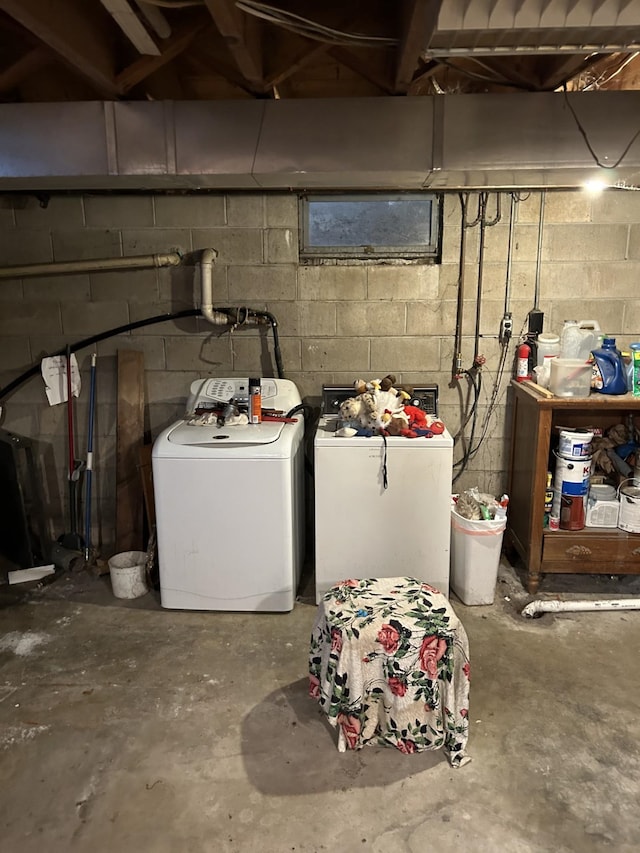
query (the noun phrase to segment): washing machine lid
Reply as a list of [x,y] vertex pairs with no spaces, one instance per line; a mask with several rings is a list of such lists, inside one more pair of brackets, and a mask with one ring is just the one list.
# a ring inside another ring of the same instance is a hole
[[171,429],[167,436],[168,442],[185,446],[209,446],[221,449],[228,447],[266,445],[277,441],[280,437],[285,424],[278,422],[265,422],[258,424],[235,425],[218,427],[214,424],[204,425],[181,422]]

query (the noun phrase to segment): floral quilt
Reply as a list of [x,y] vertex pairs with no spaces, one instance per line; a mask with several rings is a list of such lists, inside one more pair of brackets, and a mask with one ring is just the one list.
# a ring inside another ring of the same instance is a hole
[[338,729],[338,750],[357,749],[367,744],[392,745],[404,753],[443,748],[451,766],[461,766],[470,760],[465,752],[468,735],[468,708],[470,673],[469,651],[466,633],[446,597],[429,585],[414,579],[397,577],[344,581],[328,590],[319,606],[311,637],[309,662],[310,696],[318,700],[332,726]]

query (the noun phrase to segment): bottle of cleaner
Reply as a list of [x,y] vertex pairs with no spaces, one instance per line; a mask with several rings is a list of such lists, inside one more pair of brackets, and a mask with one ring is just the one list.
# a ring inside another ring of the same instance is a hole
[[605,394],[620,395],[627,393],[627,379],[625,366],[621,353],[616,347],[615,337],[603,337],[602,346],[592,351],[594,361],[592,375],[592,389]]

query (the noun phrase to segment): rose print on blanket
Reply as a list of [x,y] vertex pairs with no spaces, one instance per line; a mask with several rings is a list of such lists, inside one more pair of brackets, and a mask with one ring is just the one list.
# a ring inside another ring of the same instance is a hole
[[391,745],[407,755],[425,750],[443,748],[452,766],[460,766],[470,759],[464,754],[468,735],[469,681],[470,671],[467,636],[449,601],[435,589],[412,578],[347,580],[329,590],[319,606],[311,637],[309,661],[309,694],[319,701],[330,722],[339,732],[338,746],[339,750],[360,748],[367,744]]

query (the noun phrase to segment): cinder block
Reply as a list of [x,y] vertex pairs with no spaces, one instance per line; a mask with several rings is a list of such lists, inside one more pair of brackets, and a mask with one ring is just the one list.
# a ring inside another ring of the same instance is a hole
[[128,304],[121,302],[107,302],[93,303],[87,302],[85,303],[66,303],[61,306],[62,320],[62,328],[65,334],[80,334],[87,336],[103,332],[127,324],[129,320]]
[[265,259],[267,263],[297,263],[299,255],[298,237],[297,230],[284,228],[282,229],[267,229],[265,233],[266,241],[266,252]]
[[143,229],[122,229],[122,252],[125,257],[150,254],[170,254],[176,252],[185,254],[191,251],[191,233],[188,229],[168,228],[155,228]]
[[[239,334],[234,336],[233,343],[233,370],[235,374],[277,376],[277,369],[272,336],[264,329],[262,335],[262,341],[258,338],[248,338]],[[284,338],[279,339],[281,355],[286,377],[292,371],[297,371],[301,370],[300,341],[296,338]]]
[[190,370],[201,371],[203,375],[223,375],[232,368],[232,357],[229,335],[215,332],[210,336],[170,337],[165,338],[167,371],[186,371]]
[[90,285],[89,275],[62,275],[28,278],[23,279],[23,292],[25,301],[76,301],[81,302],[90,300]]
[[373,334],[388,335],[403,335],[406,330],[406,306],[404,302],[387,302],[379,303],[363,302],[359,303],[349,302],[339,306],[337,313],[337,330],[339,336],[350,337],[369,337]]
[[[187,307],[193,307],[200,302],[201,283],[197,265],[185,263],[175,267],[162,268],[157,271],[158,292],[159,300],[173,305],[177,309]],[[212,281],[214,304],[226,304],[228,300],[228,289],[226,279],[226,267],[215,264],[212,268]]]
[[227,212],[227,224],[231,226],[246,227],[253,227],[262,228],[264,224],[264,195],[229,194],[226,198]]
[[32,335],[40,333],[47,334],[62,332],[60,313],[60,308],[58,303],[38,301],[29,303],[19,302],[12,306],[11,311],[0,311],[0,335]]
[[211,374],[208,370],[195,369],[184,371],[177,370],[164,373],[154,371],[149,373],[146,378],[148,396],[150,403],[174,404],[184,410],[192,383]]
[[633,223],[629,227],[628,256],[631,259],[636,260],[640,259],[640,224]]
[[119,335],[99,342],[95,347],[98,354],[98,370],[100,366],[100,359],[106,357],[117,355],[118,350],[135,350],[144,353],[144,370],[166,370],[166,364],[164,342],[164,338],[158,337],[123,335]]
[[265,197],[266,219],[266,223],[267,227],[281,227],[294,229],[298,229],[298,196],[289,194],[270,194]]
[[[23,299],[23,281],[16,279],[5,279],[0,282],[0,303],[13,303]],[[3,308],[2,310],[7,310],[7,308]]]
[[367,298],[367,271],[365,266],[303,266],[298,268],[298,299],[305,300],[339,301],[344,300],[363,300]]
[[153,199],[155,211],[155,224],[160,227],[195,228],[203,227],[208,228],[225,225],[225,198],[223,194],[217,195],[213,194],[181,196],[166,195],[156,194]]
[[344,369],[345,365],[349,365],[354,373],[353,380],[362,373],[368,373],[370,369],[370,359],[369,355],[370,343],[366,338],[352,339],[325,339],[309,339],[302,341],[302,370],[306,371],[323,372]]
[[368,298],[376,300],[388,300],[433,299],[437,297],[438,289],[439,270],[436,265],[395,265],[373,266],[367,268],[368,288]]
[[[48,230],[39,230],[25,229],[4,230],[0,231],[0,256],[3,266],[21,265],[52,262],[53,258],[51,235]],[[5,286],[3,281],[0,286]]]
[[262,231],[256,228],[252,229],[242,229],[221,228],[217,229],[192,229],[192,243],[194,252],[206,248],[214,248],[219,253],[215,264],[250,264],[261,263],[263,258]]
[[92,273],[89,278],[91,299],[95,302],[124,301],[143,303],[154,305],[158,300],[158,294],[157,273],[155,269]]
[[83,197],[77,196],[51,195],[45,208],[40,203],[34,196],[23,196],[23,203],[15,206],[15,222],[18,229],[42,229],[47,231],[64,223],[64,228],[75,228],[79,229],[84,226]]
[[614,335],[623,333],[626,299],[608,299],[604,300],[580,298],[580,293],[576,292],[576,298],[572,300],[560,300],[553,302],[550,312],[550,321],[549,328],[560,334],[565,319],[592,320],[597,320],[602,331]]
[[439,335],[455,328],[455,321],[457,302],[453,300],[432,300],[434,301],[414,302],[407,303],[407,310],[406,333],[410,335]]
[[371,369],[375,374],[392,372],[416,370],[428,371],[437,368],[439,364],[439,343],[438,339],[419,337],[391,337],[382,336],[371,339]]
[[106,195],[96,196],[88,195],[84,197],[84,205],[86,225],[90,227],[104,227],[120,229],[127,227],[136,227],[153,226],[154,222],[153,207],[153,197],[149,195],[140,195],[136,194],[124,195]]
[[266,266],[229,267],[228,274],[229,296],[232,303],[249,302],[251,307],[259,307],[251,304],[255,300],[264,303],[265,301],[295,299],[296,293],[296,268],[292,265]]
[[[589,223],[592,219],[592,211],[595,210],[597,200],[582,189],[563,192],[547,192],[545,198],[543,228],[546,223]],[[539,209],[536,223],[539,222]]]
[[16,370],[26,370],[32,362],[29,341],[26,336],[12,336],[0,338],[0,363],[3,371]]
[[276,318],[280,334],[288,336],[312,337],[331,336],[336,336],[336,303],[328,302],[268,302],[268,309]]
[[[172,320],[168,320],[137,328],[130,333],[135,337],[148,335],[163,337],[169,335],[191,335],[199,333],[196,316]],[[192,309],[192,305],[167,302],[160,302],[154,305],[139,304],[132,302],[129,306],[130,321],[134,322],[159,316],[165,314],[169,315],[177,311]]]
[[635,297],[638,292],[638,281],[640,281],[640,262],[628,260],[613,262],[594,262],[587,264],[577,261],[544,265],[541,271],[540,282],[541,297],[544,301],[580,299],[587,295],[591,298],[607,300],[613,297],[618,299]]
[[52,231],[51,236],[53,243],[53,253],[55,261],[73,261],[77,260],[111,258],[123,256],[121,234],[119,230],[103,229],[60,229]]
[[545,229],[543,240],[543,258],[545,262],[582,260],[586,261],[601,260],[618,260],[626,258],[627,248],[628,225],[561,225],[551,225]]

